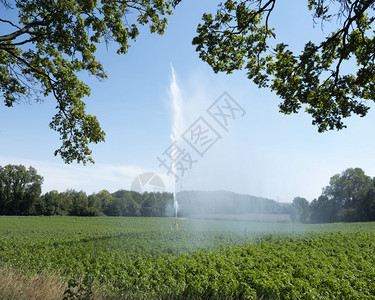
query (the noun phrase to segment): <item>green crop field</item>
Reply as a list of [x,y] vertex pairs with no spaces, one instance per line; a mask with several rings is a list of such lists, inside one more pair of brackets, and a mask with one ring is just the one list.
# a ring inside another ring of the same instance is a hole
[[179,219],[179,231],[170,231],[174,219],[155,218],[13,217],[0,217],[0,268],[26,272],[56,274],[66,282],[70,281],[72,287],[75,279],[81,289],[75,289],[70,297],[99,290],[103,298],[120,299],[301,299],[375,299],[375,223],[365,223],[314,225],[236,221],[200,220]]

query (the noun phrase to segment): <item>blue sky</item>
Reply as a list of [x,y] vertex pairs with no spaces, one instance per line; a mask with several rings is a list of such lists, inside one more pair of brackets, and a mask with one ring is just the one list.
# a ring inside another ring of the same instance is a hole
[[[203,117],[210,121],[206,109],[226,91],[247,113],[231,123],[228,132],[217,129],[222,137],[184,175],[178,189],[225,190],[262,196],[290,203],[295,196],[305,197],[310,201],[321,194],[321,188],[327,185],[331,176],[350,167],[361,167],[369,176],[375,176],[374,141],[373,137],[375,111],[371,110],[365,118],[353,117],[347,120],[348,129],[319,134],[316,127],[312,126],[310,116],[302,112],[296,115],[286,116],[278,112],[279,98],[265,89],[260,90],[246,78],[245,72],[236,72],[232,75],[214,74],[208,65],[200,60],[191,42],[203,12],[215,12],[218,1],[184,0],[170,18],[168,28],[164,36],[151,35],[144,29],[126,55],[117,56],[115,44],[99,47],[97,57],[103,64],[110,79],[103,82],[82,73],[82,77],[92,88],[91,96],[86,99],[88,112],[97,116],[107,134],[105,143],[92,146],[95,164],[84,166],[75,164],[65,165],[59,157],[54,157],[52,152],[59,147],[59,136],[47,127],[55,111],[55,101],[50,97],[40,104],[19,104],[12,108],[0,107],[0,165],[13,164],[22,164],[35,167],[44,178],[43,192],[55,189],[62,191],[72,188],[90,193],[106,189],[112,192],[121,188],[128,189],[136,176],[144,172],[153,172],[160,175],[170,191],[172,179],[166,175],[166,168],[160,167],[157,159],[171,144],[173,112],[171,100],[172,65],[175,71],[177,88],[180,94],[183,119],[182,131],[192,125],[197,118]],[[296,0],[278,4],[270,26],[276,27],[276,42],[286,41],[296,50],[300,49],[308,39],[317,40],[324,34],[318,25],[315,29],[305,2]],[[211,119],[210,124],[217,127],[216,122]],[[181,135],[176,138],[182,141]]]

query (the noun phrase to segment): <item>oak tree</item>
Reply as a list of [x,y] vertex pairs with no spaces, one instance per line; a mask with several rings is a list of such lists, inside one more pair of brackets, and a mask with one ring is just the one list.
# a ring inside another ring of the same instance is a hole
[[0,24],[3,31],[0,36],[0,96],[8,108],[21,101],[41,101],[50,94],[56,99],[56,112],[49,127],[58,132],[62,143],[60,148],[55,151],[55,155],[60,155],[67,164],[73,161],[86,163],[88,161],[93,162],[89,144],[104,141],[105,135],[96,117],[86,113],[83,98],[90,95],[90,87],[79,78],[78,73],[85,71],[101,80],[107,77],[101,63],[96,59],[95,54],[98,44],[114,42],[118,45],[117,54],[124,54],[129,50],[131,40],[135,41],[139,33],[138,25],[147,25],[152,33],[163,34],[167,24],[166,16],[171,14],[171,2],[162,0],[136,0],[130,1],[116,0],[12,0],[0,0]]
[[[313,21],[324,27],[329,22],[337,22],[338,29],[328,33],[322,41],[315,43],[307,39],[304,48],[300,53],[294,52],[285,42],[278,39],[275,29],[270,26],[277,11],[277,0],[228,0],[220,4],[216,14],[207,13],[203,15],[203,21],[197,28],[198,35],[192,40],[201,59],[209,64],[215,72],[231,73],[235,70],[246,69],[247,77],[260,87],[272,90],[283,100],[279,107],[281,112],[287,114],[296,113],[303,109],[312,116],[312,123],[318,126],[319,132],[335,129],[339,130],[346,127],[343,120],[353,114],[365,116],[369,108],[366,100],[375,101],[375,64],[375,43],[373,27],[375,0],[307,0],[307,7],[311,12]],[[356,65],[349,74],[343,70],[344,63]]]

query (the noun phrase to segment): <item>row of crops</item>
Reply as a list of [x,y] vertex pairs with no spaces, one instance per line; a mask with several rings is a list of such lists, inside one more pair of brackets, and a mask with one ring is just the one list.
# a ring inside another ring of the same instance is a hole
[[375,223],[336,224],[326,225],[304,225],[217,221],[179,220],[179,231],[170,231],[170,225],[174,220],[159,218],[90,218],[56,217],[0,217],[0,264],[4,267],[21,270],[26,269],[37,272],[44,271],[58,272],[67,280],[89,276],[105,294],[116,298],[143,299],[228,298],[239,299],[375,299]]

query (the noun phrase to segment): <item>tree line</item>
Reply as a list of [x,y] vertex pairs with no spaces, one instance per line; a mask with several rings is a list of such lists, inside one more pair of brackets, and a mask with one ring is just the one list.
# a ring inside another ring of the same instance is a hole
[[375,178],[365,175],[365,172],[360,168],[349,168],[342,172],[331,177],[329,185],[324,188],[320,196],[309,203],[305,198],[297,197],[293,200],[291,217],[292,221],[296,221],[304,223],[317,223],[340,222],[358,222],[375,221]]
[[113,193],[105,190],[88,195],[83,191],[78,191],[71,189],[64,192],[50,191],[42,195],[41,188],[43,181],[43,177],[37,174],[37,170],[31,167],[27,170],[25,166],[19,165],[8,165],[4,167],[0,167],[0,215],[44,215],[48,216],[57,215],[86,216],[98,216],[102,215],[111,216],[134,216],[157,217],[166,216],[172,209],[173,201],[172,194],[167,192],[148,192],[140,193],[133,191],[123,190],[119,190]]
[[[131,216],[160,217],[173,215],[173,194],[166,192],[146,192],[142,193],[126,190],[119,190],[113,193],[106,190],[88,195],[83,191],[77,191],[72,189],[61,192],[55,190],[42,194],[43,177],[37,174],[36,168],[19,165],[8,165],[4,167],[0,166],[0,215],[33,215],[110,216]],[[253,213],[291,213],[291,221],[307,223],[348,222],[364,221],[375,221],[375,178],[366,175],[361,168],[350,168],[331,177],[329,185],[324,188],[321,196],[309,203],[305,198],[295,197],[292,204],[283,206],[272,200],[246,195],[239,195],[229,192],[183,192],[178,194],[180,207],[178,216],[186,216],[199,213],[242,213],[251,208]]]

